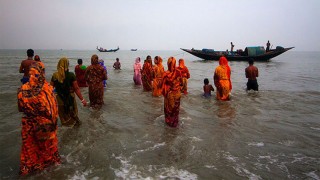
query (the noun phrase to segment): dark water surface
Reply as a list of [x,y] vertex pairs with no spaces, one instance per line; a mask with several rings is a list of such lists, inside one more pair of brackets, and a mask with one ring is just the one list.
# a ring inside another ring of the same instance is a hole
[[[70,69],[73,70],[78,58],[83,58],[85,66],[89,64],[91,55],[97,53],[99,57],[104,59],[108,69],[109,79],[104,98],[105,104],[99,112],[83,106],[79,103],[79,116],[83,125],[75,129],[58,126],[59,148],[63,163],[38,174],[29,176],[30,179],[221,179],[319,179],[320,171],[320,52],[300,52],[290,51],[273,59],[271,62],[255,63],[260,72],[258,93],[246,93],[245,62],[231,62],[233,87],[231,102],[217,102],[214,97],[206,99],[201,96],[204,77],[208,78],[211,84],[214,69],[219,62],[204,62],[195,57],[179,51],[119,51],[115,53],[101,53],[94,51],[75,51],[35,50],[46,66],[47,79],[50,79],[60,57],[67,56],[70,60]],[[134,59],[139,56],[143,59],[149,54],[153,57],[160,54],[164,59],[165,70],[168,56],[174,55],[177,59],[184,58],[191,74],[189,81],[189,94],[182,97],[179,128],[170,128],[165,125],[163,111],[163,98],[152,97],[151,93],[143,92],[142,87],[134,86],[132,81]],[[21,61],[26,58],[25,50],[0,50],[0,149],[0,179],[18,179],[19,156],[21,145],[21,114],[17,109],[16,91],[20,84],[19,79],[23,76],[17,72]],[[116,71],[111,68],[117,56],[122,64],[122,71]],[[87,100],[88,98],[88,89],[80,89]]]

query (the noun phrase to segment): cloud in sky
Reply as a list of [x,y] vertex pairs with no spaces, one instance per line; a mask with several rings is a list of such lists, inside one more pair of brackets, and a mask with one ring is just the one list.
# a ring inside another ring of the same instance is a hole
[[109,49],[113,48],[128,49],[135,48],[147,50],[177,50],[181,48],[213,48],[217,50],[223,50],[230,49],[230,42],[235,43],[235,49],[245,48],[246,46],[265,45],[268,39],[274,47],[280,45],[285,47],[294,46],[301,51],[320,51],[320,23],[318,19],[320,15],[320,0],[271,0],[265,1],[259,0],[255,1],[249,0],[227,0],[223,1],[205,0],[139,0],[132,1],[126,0],[109,1],[97,0],[62,0],[52,1],[34,0],[22,1],[0,0],[0,49],[25,49],[29,48],[40,49],[94,49],[97,45]]

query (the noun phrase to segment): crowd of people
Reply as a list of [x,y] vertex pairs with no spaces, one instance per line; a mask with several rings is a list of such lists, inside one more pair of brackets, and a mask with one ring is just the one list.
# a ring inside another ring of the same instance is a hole
[[[28,58],[21,63],[19,72],[24,74],[21,80],[22,84],[18,91],[18,107],[19,111],[24,113],[22,120],[22,146],[20,158],[20,174],[23,175],[42,170],[51,165],[60,163],[60,158],[58,150],[57,129],[57,123],[58,115],[62,126],[74,127],[80,125],[76,100],[76,95],[83,105],[87,107],[87,102],[81,93],[80,87],[88,87],[89,93],[90,107],[96,109],[100,109],[104,103],[103,99],[106,82],[108,78],[107,71],[103,61],[96,55],[92,55],[91,60],[91,65],[87,67],[84,65],[82,59],[78,59],[78,63],[74,70],[75,73],[71,72],[69,66],[69,60],[65,57],[61,58],[57,65],[57,71],[53,73],[50,83],[45,80],[45,67],[38,55],[34,56],[34,51],[30,48],[27,52]],[[190,77],[190,73],[184,62],[184,59],[179,59],[178,66],[174,57],[169,57],[167,63],[167,71],[162,64],[163,60],[160,56],[155,56],[153,62],[151,56],[147,56],[142,66],[140,57],[137,57],[133,66],[133,81],[135,85],[142,85],[144,91],[152,92],[152,96],[157,97],[164,96],[164,107],[165,123],[171,127],[177,127],[179,123],[180,102],[182,94],[188,94],[188,80]],[[219,61],[219,65],[214,72],[213,78],[216,89],[216,99],[224,101],[230,100],[230,93],[232,89],[231,76],[231,70],[226,57],[222,56]],[[247,90],[258,90],[258,85],[257,80],[258,74],[258,70],[253,64],[253,60],[249,60],[249,65],[245,70],[248,79],[247,86]],[[207,98],[211,96],[211,91],[215,91],[207,78],[204,79],[203,96]],[[119,59],[117,58],[113,66],[115,70],[121,70],[121,65]]]

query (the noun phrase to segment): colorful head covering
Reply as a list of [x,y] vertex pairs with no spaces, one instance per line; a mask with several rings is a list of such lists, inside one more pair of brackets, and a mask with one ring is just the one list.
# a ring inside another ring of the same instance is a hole
[[95,54],[93,56],[92,54],[91,61],[91,65],[99,64],[98,56]]
[[231,69],[229,65],[228,66],[228,61],[226,57],[222,56],[223,57],[220,57],[219,61],[219,65],[226,68],[227,72],[228,79],[231,81],[229,81],[230,83],[230,90],[232,89],[231,78],[230,80],[231,76]]
[[35,55],[34,60],[37,61],[41,61],[39,55]]
[[172,72],[175,71],[176,67],[176,59],[173,57],[169,57],[167,64],[168,66],[168,71]]
[[104,66],[104,60],[100,59],[99,62],[100,65]]
[[140,57],[138,57],[135,59],[135,63],[140,63],[141,59],[140,61]]
[[28,98],[38,95],[42,89],[43,86],[45,82],[45,79],[44,74],[43,74],[41,69],[37,63],[33,63],[30,67],[29,72],[29,83],[24,84],[21,89],[23,97]]
[[65,79],[66,78],[65,73],[68,70],[69,66],[69,62],[67,58],[65,57],[64,57],[60,59],[58,63],[57,68],[58,72],[56,77],[59,82],[62,83],[63,83],[63,82]]
[[184,59],[179,59],[179,66],[180,68],[184,68],[185,66]]

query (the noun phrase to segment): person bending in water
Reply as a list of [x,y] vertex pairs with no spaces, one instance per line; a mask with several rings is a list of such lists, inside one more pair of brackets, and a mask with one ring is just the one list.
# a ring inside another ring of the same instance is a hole
[[113,68],[116,70],[121,70],[121,63],[119,62],[119,58],[116,58],[116,62],[114,63]]
[[214,89],[212,85],[208,83],[210,82],[209,81],[208,78],[205,78],[204,80],[204,84],[203,89],[204,93],[203,96],[206,97],[210,97],[211,95],[211,91],[214,91]]
[[257,78],[259,75],[258,68],[252,64],[254,64],[253,58],[249,60],[249,65],[245,70],[246,78],[248,78],[247,86],[247,90],[251,90],[251,89],[255,91],[258,91],[258,87]]

